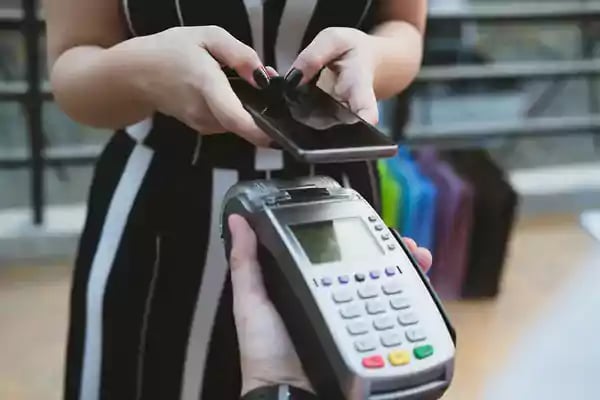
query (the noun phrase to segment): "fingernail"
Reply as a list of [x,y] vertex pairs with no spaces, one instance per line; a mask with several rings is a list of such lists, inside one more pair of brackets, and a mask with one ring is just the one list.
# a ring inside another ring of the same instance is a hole
[[256,69],[253,73],[253,77],[256,83],[261,89],[266,89],[269,85],[269,78],[264,67],[261,67]]
[[285,79],[286,81],[289,86],[294,88],[298,86],[301,81],[303,77],[303,73],[299,70],[295,68],[293,68],[286,74]]

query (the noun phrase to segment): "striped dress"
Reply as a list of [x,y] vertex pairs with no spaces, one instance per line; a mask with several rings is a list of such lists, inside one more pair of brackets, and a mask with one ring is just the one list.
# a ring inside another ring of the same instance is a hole
[[[64,399],[69,400],[132,400],[149,399],[172,400],[231,400],[239,398],[241,384],[238,347],[232,312],[232,296],[227,264],[218,230],[220,204],[227,189],[240,180],[264,178],[268,169],[273,177],[290,178],[314,173],[328,175],[356,189],[378,209],[379,205],[374,166],[365,162],[311,166],[298,163],[276,150],[257,149],[233,134],[201,136],[173,118],[157,113],[148,119],[114,133],[98,161],[90,190],[87,217],[76,260],[71,298]],[[375,13],[370,0],[122,0],[122,12],[131,36],[153,34],[174,26],[218,25],[255,49],[265,64],[285,73],[298,53],[325,27],[342,26],[368,30],[374,25]]]

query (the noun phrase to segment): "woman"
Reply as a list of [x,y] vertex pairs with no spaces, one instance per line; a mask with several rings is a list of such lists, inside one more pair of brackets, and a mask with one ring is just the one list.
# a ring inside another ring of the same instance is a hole
[[[230,67],[251,84],[262,88],[276,71],[285,75],[290,84],[303,85],[326,65],[319,84],[350,105],[352,109],[371,122],[377,121],[376,99],[388,97],[403,90],[417,74],[421,57],[426,1],[380,0],[222,0],[214,2],[191,0],[54,0],[46,2],[47,28],[51,81],[57,102],[74,119],[82,123],[117,130],[99,159],[90,193],[88,214],[78,253],[73,282],[65,390],[65,399],[233,399],[239,396],[238,352],[233,324],[231,289],[217,227],[220,202],[227,188],[240,179],[262,178],[271,170],[274,176],[289,177],[310,174],[312,170],[267,147],[269,139],[255,124],[232,91],[221,67]],[[366,163],[317,166],[316,173],[328,175],[352,186],[378,207],[377,191],[373,167]]]

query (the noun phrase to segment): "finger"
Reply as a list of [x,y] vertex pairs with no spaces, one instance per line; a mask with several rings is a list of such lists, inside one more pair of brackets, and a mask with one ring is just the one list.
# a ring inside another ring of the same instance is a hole
[[203,92],[207,105],[214,116],[225,130],[233,132],[252,143],[258,146],[267,146],[271,140],[256,124],[252,117],[244,108],[238,97],[234,93],[228,80],[224,74],[219,69],[211,68],[208,66],[204,66],[204,73]]
[[379,113],[377,105],[377,102],[373,88],[370,84],[366,84],[362,82],[355,85],[351,88],[349,97],[347,99],[350,109],[364,120],[373,125],[377,125],[379,118]]
[[363,119],[371,124],[377,124],[379,116],[377,102],[372,83],[373,81],[371,74],[367,70],[362,70],[358,67],[347,67],[342,70],[338,76],[334,89],[337,97],[342,99],[347,102],[351,110]]
[[268,86],[269,76],[264,66],[257,53],[249,46],[241,42],[224,29],[217,26],[207,26],[205,27],[192,28],[201,32],[199,38],[203,47],[219,62],[235,70],[239,76],[243,78],[257,87],[262,88]]
[[231,215],[228,219],[228,223],[232,238],[232,246],[230,254],[230,264],[232,285],[235,298],[239,300],[253,298],[266,298],[266,294],[258,261],[256,249],[257,243],[255,234],[244,218],[238,215]]
[[270,66],[265,66],[267,73],[270,78],[279,76],[279,74],[274,68]]
[[210,135],[219,134],[227,132],[227,131],[213,116],[209,116],[198,123],[194,124],[193,122],[188,124],[191,128],[198,132],[201,135]]
[[297,86],[308,82],[324,67],[341,56],[352,48],[354,44],[355,33],[354,30],[345,28],[327,28],[320,32],[315,38],[299,55],[286,75],[286,79],[291,83]]
[[416,243],[412,238],[404,237],[403,236],[403,241],[407,247],[410,252],[410,253],[414,254],[418,247]]
[[424,272],[427,272],[430,268],[432,264],[432,256],[431,252],[427,249],[422,247],[420,247],[413,253],[420,266]]
[[358,81],[355,85],[351,86],[348,97],[344,97],[348,103],[351,110],[363,119],[369,123],[375,125],[378,123],[379,115],[375,94],[372,86]]
[[204,99],[200,96],[196,98],[196,102],[192,108],[191,104],[188,111],[184,113],[181,119],[191,128],[203,135],[207,135],[226,132],[226,130],[212,114]]

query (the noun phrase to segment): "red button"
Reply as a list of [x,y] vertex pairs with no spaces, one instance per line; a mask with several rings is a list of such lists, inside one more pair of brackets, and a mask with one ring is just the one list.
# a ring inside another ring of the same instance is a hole
[[362,365],[366,368],[372,369],[379,368],[383,368],[385,364],[384,360],[381,356],[377,355],[374,356],[366,357],[362,359]]

